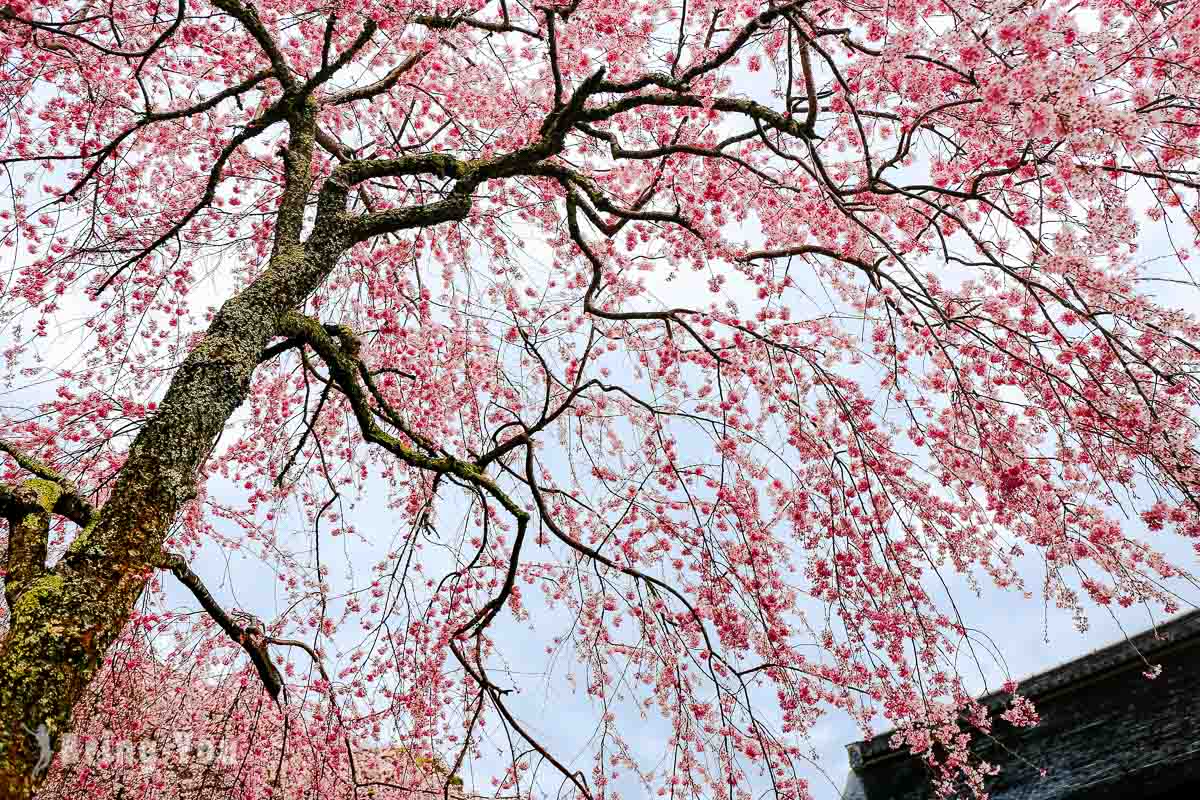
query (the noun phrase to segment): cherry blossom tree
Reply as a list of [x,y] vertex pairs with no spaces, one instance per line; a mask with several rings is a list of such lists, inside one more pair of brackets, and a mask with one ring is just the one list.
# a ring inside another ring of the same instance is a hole
[[[478,793],[509,797],[808,798],[813,774],[806,740],[825,714],[844,714],[927,757],[940,791],[984,791],[990,767],[970,756],[970,739],[995,725],[1035,723],[1037,711],[1016,692],[1001,721],[973,700],[964,665],[986,658],[984,635],[959,615],[950,584],[1039,596],[1085,623],[1088,608],[1139,605],[1171,614],[1186,574],[1152,539],[1200,536],[1200,323],[1188,312],[1200,161],[1200,3],[1195,0],[384,0],[5,0],[0,9],[0,242],[5,405],[0,410],[5,611],[0,621],[0,796],[192,796],[448,796],[471,768]],[[65,758],[64,743],[110,731],[134,742],[170,730],[238,738],[239,759],[206,772],[113,773]],[[591,715],[583,753],[546,733],[521,696],[551,682],[586,699]],[[367,766],[384,745],[426,768]],[[60,755],[49,772],[37,769],[39,725]],[[212,564],[245,560],[217,589]],[[1143,255],[1148,230],[1164,245],[1156,260]]]

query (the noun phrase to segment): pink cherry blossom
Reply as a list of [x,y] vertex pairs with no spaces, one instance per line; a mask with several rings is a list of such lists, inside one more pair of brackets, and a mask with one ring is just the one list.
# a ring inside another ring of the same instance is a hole
[[[5,596],[0,622],[0,796],[52,798],[482,796],[809,798],[819,774],[808,761],[814,730],[836,714],[926,758],[940,791],[984,794],[995,768],[974,756],[970,742],[996,725],[1035,725],[1038,713],[1010,679],[1011,704],[996,720],[975,698],[979,631],[958,613],[950,582],[993,596],[1034,596],[1083,625],[1096,606],[1176,612],[1188,565],[1165,554],[1180,536],[1200,551],[1200,323],[1188,309],[1199,220],[1200,2],[755,1],[269,0],[9,0],[0,10],[1,277],[0,535]],[[161,752],[178,735],[225,745],[230,757],[200,759]],[[59,754],[47,772],[26,729],[42,726]],[[158,748],[153,768],[127,754]]]

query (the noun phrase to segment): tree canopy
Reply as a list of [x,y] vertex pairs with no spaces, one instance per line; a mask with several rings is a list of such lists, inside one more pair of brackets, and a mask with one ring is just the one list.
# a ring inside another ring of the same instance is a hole
[[[1005,640],[959,614],[956,592],[1027,595],[1085,623],[1090,610],[1142,605],[1159,617],[1181,608],[1190,564],[1163,551],[1200,535],[1200,331],[1188,258],[1199,240],[1200,4],[1197,0],[570,0],[8,0],[0,9],[0,324],[6,398],[0,408],[0,537],[5,605],[0,613],[0,798],[73,795],[333,798],[447,796],[462,789],[502,797],[808,798],[819,779],[808,743],[825,714],[844,714],[926,757],[940,791],[984,792],[990,767],[970,754],[970,740],[997,724],[1033,725],[1038,714],[1010,679],[1004,720],[992,720],[965,676],[1002,663]],[[137,743],[179,732],[234,741],[238,756],[194,772],[101,769],[83,759],[40,768],[39,726],[57,751],[77,733]],[[403,769],[378,765],[381,747],[413,758]]]

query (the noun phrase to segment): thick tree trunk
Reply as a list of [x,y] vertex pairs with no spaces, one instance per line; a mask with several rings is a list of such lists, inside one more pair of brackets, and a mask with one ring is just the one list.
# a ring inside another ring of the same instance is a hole
[[278,315],[300,306],[329,274],[345,246],[340,226],[342,208],[330,207],[306,243],[299,242],[305,203],[311,187],[311,166],[316,126],[316,105],[310,98],[284,98],[278,110],[290,127],[285,189],[276,221],[276,247],[266,271],[246,289],[223,304],[198,347],[189,354],[176,373],[156,415],[139,431],[105,506],[79,534],[52,570],[36,564],[36,576],[24,580],[10,605],[10,626],[0,646],[0,800],[25,800],[32,797],[46,772],[37,769],[46,741],[53,750],[69,726],[72,710],[102,664],[104,654],[122,629],[153,571],[160,565],[166,532],[183,504],[195,496],[198,473],[234,410],[244,402],[263,350],[276,333]]
[[43,725],[53,748],[68,727],[72,709],[103,662],[104,653],[121,630],[160,559],[166,531],[183,504],[195,495],[197,474],[233,411],[245,400],[260,355],[273,336],[279,314],[300,304],[328,273],[335,258],[313,256],[313,249],[295,245],[280,248],[265,275],[222,307],[203,340],[179,368],[158,411],[137,436],[107,503],[91,524],[81,531],[59,564],[25,580],[13,597],[9,630],[0,645],[0,800],[31,798],[44,772],[34,775],[41,753],[36,732]]
[[10,627],[0,647],[0,799],[30,797],[38,781],[33,772],[41,752],[32,732],[45,725],[52,747],[67,727],[72,708],[102,662],[103,653],[122,628],[159,559],[165,533],[183,503],[194,495],[197,472],[234,409],[244,401],[260,353],[271,337],[275,310],[254,287],[225,304],[202,344],[186,359],[171,385],[160,410],[137,437],[109,500],[97,520],[79,535],[62,561],[23,586],[10,609]]

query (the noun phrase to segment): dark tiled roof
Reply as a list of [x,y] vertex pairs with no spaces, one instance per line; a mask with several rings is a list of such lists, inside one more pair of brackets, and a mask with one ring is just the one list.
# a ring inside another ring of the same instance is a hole
[[[1148,800],[1161,790],[1175,793],[1181,784],[1200,782],[1200,612],[1194,612],[1030,678],[1021,683],[1021,692],[1036,702],[1043,721],[1032,729],[1017,729],[998,719],[991,740],[980,738],[975,752],[1002,768],[988,788],[995,800],[1058,800],[1070,797],[1101,798],[1111,789],[1117,797],[1127,796],[1119,787],[1136,776],[1139,799]],[[927,775],[920,761],[890,747],[887,733],[847,746],[852,770],[844,795],[845,800],[913,800],[930,796]],[[1146,662],[1162,664],[1163,674],[1153,682],[1142,677]],[[980,699],[995,710],[1003,708],[1009,696],[999,692]]]

